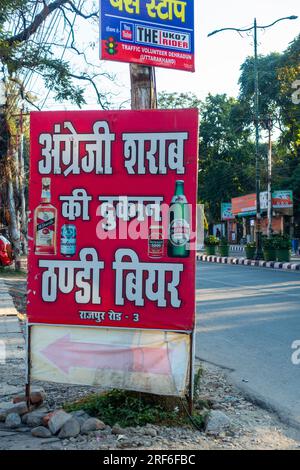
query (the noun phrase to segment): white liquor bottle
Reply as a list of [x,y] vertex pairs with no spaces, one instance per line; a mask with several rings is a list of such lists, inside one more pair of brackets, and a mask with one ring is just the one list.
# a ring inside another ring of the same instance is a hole
[[35,254],[40,255],[55,255],[56,253],[57,218],[57,210],[51,203],[51,178],[42,178],[42,183],[41,204],[35,209],[34,216],[35,245],[34,248]]

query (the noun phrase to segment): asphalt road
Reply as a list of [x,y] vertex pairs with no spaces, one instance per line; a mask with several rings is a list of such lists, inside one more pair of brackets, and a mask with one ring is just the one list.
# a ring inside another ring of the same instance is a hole
[[293,365],[292,354],[296,352],[292,348],[293,341],[300,340],[300,273],[277,270],[199,262],[197,272],[197,324],[196,357],[223,368],[231,380],[253,399],[276,412],[286,422],[300,429],[300,365]]

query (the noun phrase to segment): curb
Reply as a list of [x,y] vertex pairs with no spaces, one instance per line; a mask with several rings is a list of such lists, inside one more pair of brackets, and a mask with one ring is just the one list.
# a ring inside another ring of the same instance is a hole
[[233,257],[225,257],[206,255],[196,254],[196,260],[199,261],[226,264],[240,265],[258,267],[267,268],[280,269],[288,271],[300,271],[300,263],[292,263],[290,262],[286,263],[271,261],[269,262],[265,261],[251,260],[241,257],[237,258]]

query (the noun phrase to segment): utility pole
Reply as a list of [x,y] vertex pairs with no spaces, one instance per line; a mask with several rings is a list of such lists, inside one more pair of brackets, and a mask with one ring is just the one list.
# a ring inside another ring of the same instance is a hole
[[258,260],[263,258],[262,245],[261,218],[260,191],[260,166],[259,143],[260,134],[259,133],[260,118],[259,101],[259,84],[258,61],[258,40],[257,35],[258,29],[263,30],[267,29],[284,20],[296,20],[298,17],[294,15],[293,16],[281,18],[266,26],[258,26],[256,18],[254,20],[254,25],[251,27],[243,29],[233,28],[232,27],[219,29],[207,35],[209,37],[223,31],[234,31],[240,33],[254,31],[254,89],[255,131],[255,147],[256,169],[256,249],[255,258]]
[[268,189],[267,187],[268,197],[268,219],[267,234],[268,238],[270,238],[272,234],[272,129],[273,123],[271,118],[269,117],[266,122],[266,126],[268,131],[268,164],[267,181]]
[[258,63],[258,53],[257,30],[257,21],[255,17],[253,26],[254,32],[254,59],[255,93],[255,150],[256,172],[256,251],[255,258],[258,260],[263,259],[262,243],[261,220],[260,188],[260,166],[259,143],[259,122],[260,118],[259,109],[259,86]]

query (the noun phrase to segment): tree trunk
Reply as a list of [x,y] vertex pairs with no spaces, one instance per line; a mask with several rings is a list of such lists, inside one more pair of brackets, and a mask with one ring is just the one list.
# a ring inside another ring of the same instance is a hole
[[20,232],[18,228],[17,214],[15,206],[14,193],[13,183],[12,180],[11,170],[9,167],[7,171],[8,175],[8,205],[10,216],[10,224],[9,228],[13,246],[15,257],[15,269],[20,271],[21,267],[20,252],[21,252],[20,247]]
[[28,254],[27,226],[26,202],[25,197],[25,187],[24,183],[25,179],[24,160],[24,145],[23,122],[23,109],[21,112],[20,134],[19,153],[20,189],[19,187],[20,201],[20,220],[21,224],[22,244],[22,250],[24,255]]

